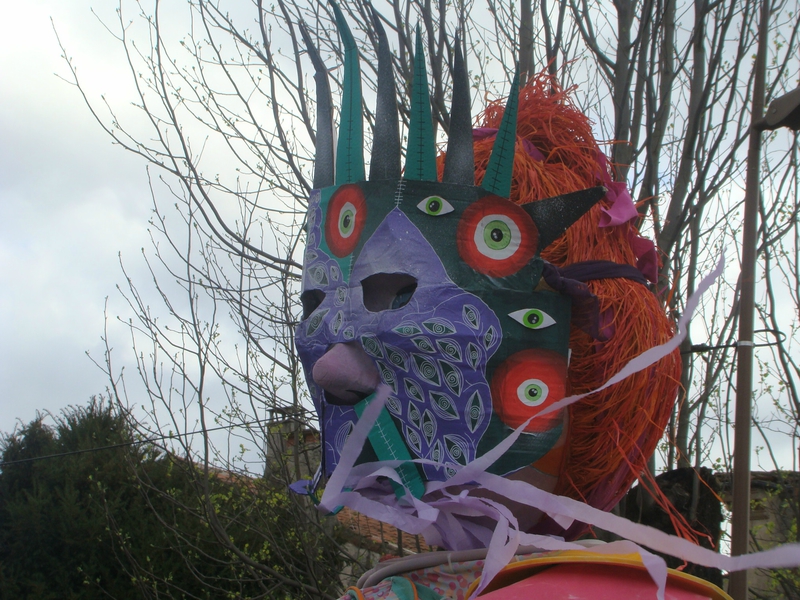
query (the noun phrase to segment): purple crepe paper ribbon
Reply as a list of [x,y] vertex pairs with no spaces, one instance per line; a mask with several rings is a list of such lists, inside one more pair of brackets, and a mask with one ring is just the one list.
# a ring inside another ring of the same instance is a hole
[[[399,500],[386,480],[403,484],[395,469],[406,461],[387,461],[354,466],[364,443],[389,394],[388,386],[381,385],[354,428],[343,449],[340,461],[333,473],[320,502],[320,509],[330,511],[341,505],[346,505],[369,517],[383,521],[411,534],[422,534],[428,544],[445,546],[456,551],[484,546],[488,548],[484,569],[477,593],[481,592],[510,560],[520,545],[532,545],[544,550],[578,549],[600,553],[637,553],[658,588],[657,598],[663,600],[668,572],[663,559],[643,549],[640,545],[695,563],[728,571],[756,568],[782,568],[800,565],[800,544],[790,544],[762,552],[734,557],[724,556],[680,538],[600,510],[573,499],[549,493],[521,481],[511,480],[487,472],[488,468],[509,449],[535,415],[490,451],[463,467],[458,467],[455,475],[443,482],[428,482],[423,499],[414,498],[409,492]],[[519,530],[516,518],[506,506],[490,499],[470,496],[468,488],[454,494],[447,488],[476,484],[508,499],[540,510],[566,529],[576,520],[619,535],[627,540],[587,549],[559,538],[525,533]],[[679,331],[672,339],[639,355],[596,391],[567,397],[538,414],[544,414],[563,408],[624,378],[651,365],[677,348],[687,334],[689,321],[703,294],[724,269],[723,256],[711,274],[704,278],[689,301],[678,325]],[[417,464],[433,464],[430,460],[416,459]],[[493,529],[481,521],[494,523]]]

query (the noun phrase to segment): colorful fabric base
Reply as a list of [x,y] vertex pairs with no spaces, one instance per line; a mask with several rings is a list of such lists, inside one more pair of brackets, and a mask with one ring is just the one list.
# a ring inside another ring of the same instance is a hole
[[449,564],[412,571],[399,576],[390,577],[373,586],[363,589],[350,588],[342,600],[360,599],[369,600],[434,600],[466,600],[469,588],[482,572],[483,560]]
[[[591,593],[592,582],[602,582],[606,590],[596,590],[590,595],[569,595],[576,600],[589,600],[602,594],[624,594],[628,588],[632,595],[650,589],[655,594],[657,585],[649,579],[638,555],[615,554],[605,555],[578,550],[534,553],[518,555],[497,575],[491,587],[484,592],[493,598],[527,597],[512,594],[529,593],[536,588],[536,575],[557,566],[562,572],[558,574],[574,582],[582,573],[584,581],[575,586]],[[341,600],[467,600],[475,595],[484,565],[483,559],[445,563],[437,566],[418,569],[388,577],[377,584],[362,589],[351,587]],[[730,596],[716,586],[692,576],[669,569],[665,590],[670,598],[684,600],[730,600]],[[549,573],[538,588],[558,587],[558,578]]]
[[350,588],[342,600],[360,599],[369,600],[413,600],[418,597],[422,600],[430,599],[465,600],[467,592],[483,571],[484,561],[480,560],[467,561],[450,563],[414,570],[395,576],[389,577],[377,584],[364,589]]

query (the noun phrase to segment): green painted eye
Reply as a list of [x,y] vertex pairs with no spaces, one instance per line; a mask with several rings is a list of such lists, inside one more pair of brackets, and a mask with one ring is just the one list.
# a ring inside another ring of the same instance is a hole
[[518,399],[524,404],[528,406],[539,406],[546,400],[549,393],[549,388],[545,383],[538,379],[528,379],[521,383],[517,391]]
[[494,260],[504,260],[514,256],[520,246],[522,237],[519,226],[507,215],[496,213],[485,216],[479,221],[474,233],[474,241],[479,252],[483,255]]
[[555,320],[548,314],[542,310],[530,308],[518,310],[509,314],[510,317],[520,323],[527,328],[536,330],[545,328],[555,324]]
[[431,196],[424,199],[417,204],[417,208],[423,212],[431,216],[440,216],[452,212],[454,209],[452,205],[446,200],[438,196]]
[[339,216],[339,222],[338,227],[340,235],[345,238],[349,237],[352,233],[355,225],[356,209],[351,203],[346,203],[342,209]]
[[484,242],[489,249],[495,251],[501,251],[507,248],[511,242],[512,236],[511,230],[506,222],[502,220],[492,220],[486,224],[483,233]]

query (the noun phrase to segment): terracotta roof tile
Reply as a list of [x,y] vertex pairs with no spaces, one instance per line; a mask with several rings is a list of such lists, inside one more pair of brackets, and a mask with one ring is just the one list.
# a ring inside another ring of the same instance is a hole
[[[394,548],[398,548],[398,529],[392,526],[370,518],[346,507],[337,514],[338,520],[353,533],[366,541],[382,545],[387,544]],[[425,543],[422,537],[401,532],[402,538],[403,554],[426,552],[434,550]]]

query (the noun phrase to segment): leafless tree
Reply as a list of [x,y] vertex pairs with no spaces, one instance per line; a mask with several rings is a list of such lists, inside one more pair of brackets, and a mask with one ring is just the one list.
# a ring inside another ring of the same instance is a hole
[[[177,446],[206,476],[213,466],[250,471],[264,465],[269,414],[291,415],[296,435],[309,423],[304,409],[308,404],[293,343],[305,213],[315,144],[312,69],[298,27],[304,23],[329,68],[334,96],[340,95],[342,55],[330,6],[321,2],[286,0],[248,5],[202,0],[191,0],[178,15],[157,1],[151,8],[123,0],[109,32],[125,50],[131,79],[136,84],[135,115],[83,93],[73,62],[68,60],[71,77],[101,127],[119,145],[149,162],[154,210],[151,225],[153,247],[144,255],[152,275],[150,292],[129,279],[124,287],[139,383],[126,382],[108,354],[105,364],[119,400],[144,407],[139,424],[143,433],[201,431],[204,435],[176,437]],[[659,293],[677,317],[696,288],[697,277],[725,250],[731,266],[706,300],[683,347],[683,388],[664,447],[665,467],[711,464],[730,469],[733,351],[737,323],[735,250],[741,225],[740,211],[759,4],[750,0],[698,0],[681,4],[670,0],[523,0],[519,5],[502,2],[354,1],[342,4],[358,42],[366,93],[364,115],[371,127],[377,39],[370,12],[374,4],[392,43],[401,116],[407,126],[412,29],[420,23],[429,59],[434,120],[442,136],[449,130],[449,69],[456,32],[464,39],[476,105],[504,94],[516,61],[524,75],[547,69],[566,87],[577,85],[576,99],[595,122],[597,136],[607,141],[617,177],[627,181],[640,210],[640,228],[656,238],[662,261]],[[797,149],[780,133],[766,140],[759,254],[763,261],[761,317],[769,354],[760,353],[763,375],[756,418],[770,449],[785,438],[798,447],[798,284]],[[763,0],[771,3],[768,96],[772,98],[797,85],[799,70],[797,0]],[[231,452],[232,439],[210,431],[217,426],[232,426],[244,452]],[[775,455],[775,463],[795,469],[797,454],[789,461]],[[288,472],[297,477],[302,469],[296,453]],[[151,308],[152,290],[163,304]]]

